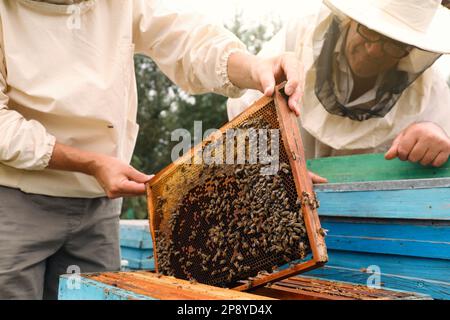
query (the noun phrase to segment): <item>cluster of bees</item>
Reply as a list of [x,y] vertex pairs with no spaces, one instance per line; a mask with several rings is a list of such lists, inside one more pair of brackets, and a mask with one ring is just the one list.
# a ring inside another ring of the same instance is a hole
[[[196,281],[207,284],[225,287],[230,287],[242,280],[257,276],[262,273],[270,273],[280,266],[303,259],[310,251],[307,238],[307,234],[301,211],[303,204],[314,208],[318,206],[315,196],[305,193],[298,198],[290,167],[287,163],[287,157],[283,154],[278,173],[274,175],[260,175],[262,164],[220,165],[204,165],[200,171],[201,183],[192,186],[171,213],[163,233],[161,229],[156,234],[156,250],[158,262],[158,271],[163,274]],[[159,205],[163,203],[164,199],[158,198]]]

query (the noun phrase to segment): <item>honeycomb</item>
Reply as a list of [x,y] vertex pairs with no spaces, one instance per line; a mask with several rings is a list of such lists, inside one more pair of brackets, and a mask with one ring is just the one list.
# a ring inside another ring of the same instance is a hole
[[[219,133],[204,140],[202,144],[193,148],[189,154],[182,157],[160,173],[148,184],[150,217],[156,251],[157,269],[159,273],[206,284],[224,287],[233,287],[244,281],[249,281],[253,278],[276,273],[280,267],[287,264],[291,265],[302,262],[311,251],[306,228],[302,213],[302,207],[307,205],[313,210],[319,207],[314,195],[304,192],[298,195],[288,156],[284,146],[282,135],[271,136],[270,132],[281,129],[274,100],[268,102],[241,115],[220,129]],[[270,154],[277,146],[279,161],[276,170],[270,174],[267,173],[267,162],[250,160],[251,142],[248,133],[252,129],[256,132],[262,132]],[[221,153],[223,160],[226,156],[228,142],[225,138],[228,129],[240,129],[233,145],[233,164],[196,163],[194,159],[200,157],[209,146],[214,156]],[[245,141],[245,161],[238,162],[237,140]]]

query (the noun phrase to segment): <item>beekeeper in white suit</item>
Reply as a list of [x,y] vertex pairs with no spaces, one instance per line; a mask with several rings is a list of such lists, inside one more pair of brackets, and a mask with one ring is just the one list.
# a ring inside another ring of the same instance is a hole
[[[427,165],[440,166],[447,161],[450,151],[450,92],[445,81],[431,65],[442,55],[450,53],[450,38],[447,33],[450,28],[450,11],[442,5],[440,0],[326,0],[318,13],[290,22],[263,48],[259,55],[265,56],[280,52],[293,51],[305,69],[304,93],[299,121],[304,141],[306,157],[310,158],[365,153],[386,152],[386,159],[398,158]],[[262,95],[252,89],[241,98],[228,100],[228,114],[230,119],[242,112],[248,105]],[[316,177],[316,182],[321,182],[320,178]]]

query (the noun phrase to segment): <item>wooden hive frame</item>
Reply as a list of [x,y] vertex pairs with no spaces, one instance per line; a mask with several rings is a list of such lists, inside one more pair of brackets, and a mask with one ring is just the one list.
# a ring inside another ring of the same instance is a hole
[[[296,116],[289,108],[287,104],[287,98],[283,92],[284,85],[281,85],[276,88],[274,98],[264,97],[257,101],[245,111],[239,115],[236,119],[219,129],[222,134],[228,129],[232,127],[233,122],[246,117],[262,107],[274,101],[277,114],[282,141],[289,160],[297,195],[300,196],[305,193],[312,195],[314,194],[312,182],[307,170],[302,141]],[[328,259],[323,230],[320,225],[318,214],[316,209],[307,205],[302,205],[302,213],[309,243],[312,253],[311,259],[292,265],[285,269],[266,275],[259,275],[246,283],[234,287],[235,290],[242,291],[258,287],[304,272],[317,268],[325,264]],[[212,137],[206,139],[200,144],[194,147],[186,154],[175,161],[157,174],[146,184],[150,227],[151,233],[155,246],[158,245],[155,231],[159,229],[160,219],[156,213],[156,206],[152,192],[152,187],[174,171],[181,164],[187,159],[192,157],[202,148],[214,138]],[[158,258],[155,251],[155,265],[157,271],[158,269]]]
[[273,300],[429,300],[430,296],[409,292],[369,288],[365,285],[356,285],[343,282],[322,280],[300,276],[290,278],[274,283],[270,286],[257,288],[250,293],[216,287],[160,275],[147,271],[135,271],[131,272],[112,272],[85,274],[80,275],[79,286],[75,291],[70,285],[73,281],[70,274],[60,276],[59,300],[202,300],[249,300],[253,301],[271,300],[266,303],[273,303]]

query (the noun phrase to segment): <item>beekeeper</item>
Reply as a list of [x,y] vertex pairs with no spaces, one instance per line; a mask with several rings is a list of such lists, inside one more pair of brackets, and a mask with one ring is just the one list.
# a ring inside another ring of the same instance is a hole
[[[386,152],[385,157],[390,160],[396,157],[425,165],[441,166],[447,161],[450,151],[450,92],[445,81],[433,67],[433,63],[443,54],[450,54],[450,11],[441,5],[441,0],[326,0],[315,14],[289,22],[261,51],[260,57],[292,50],[305,68],[304,93],[299,120],[307,158],[334,156],[364,153]],[[250,89],[242,98],[228,100],[228,115],[231,120],[261,95]]]
[[155,0],[114,1],[110,0],[1,0],[0,5],[0,237],[0,299],[36,299],[57,297],[59,275],[66,273],[112,271],[120,269],[119,240],[119,220],[121,201],[113,198],[144,194],[148,175],[137,171],[129,165],[138,132],[136,121],[137,95],[134,73],[133,54],[137,52],[150,56],[168,77],[190,93],[214,92],[230,96],[239,96],[244,88],[258,89],[271,96],[276,82],[288,78],[291,109],[295,110],[300,94],[298,61],[293,54],[283,54],[269,58],[254,57],[246,52],[243,44],[229,32],[196,14],[178,13],[165,9]]

